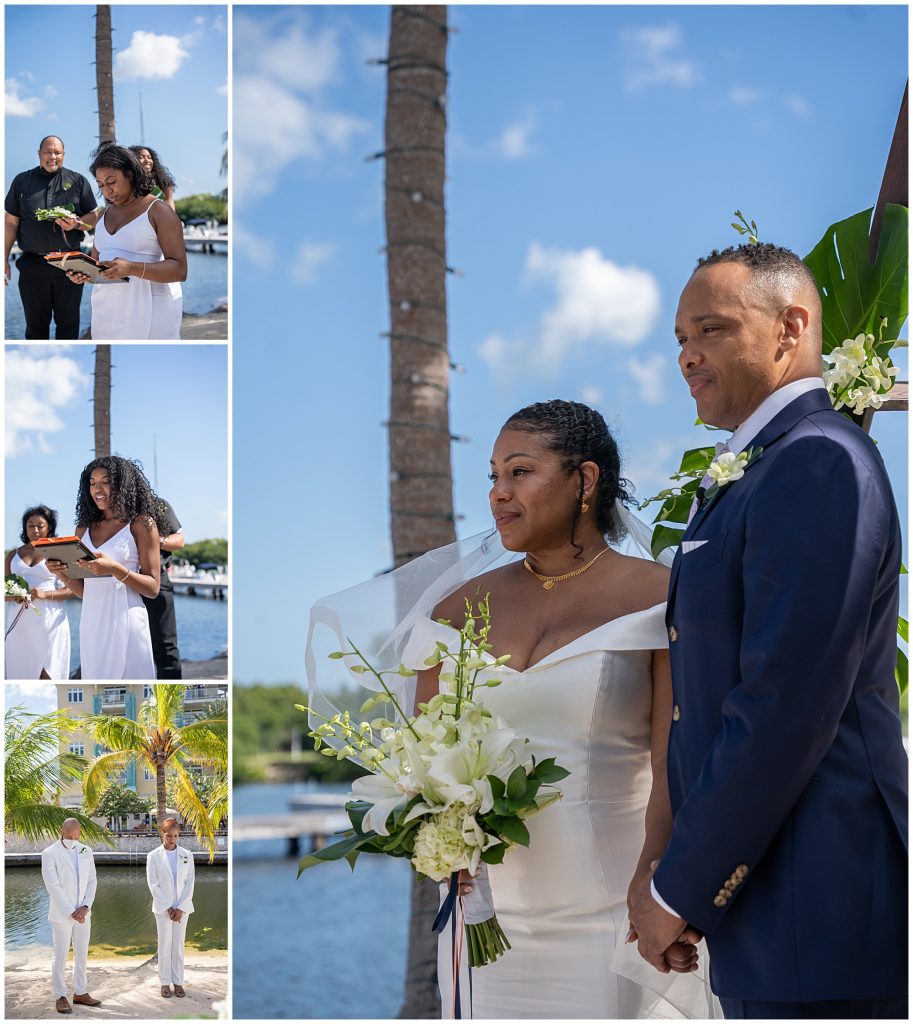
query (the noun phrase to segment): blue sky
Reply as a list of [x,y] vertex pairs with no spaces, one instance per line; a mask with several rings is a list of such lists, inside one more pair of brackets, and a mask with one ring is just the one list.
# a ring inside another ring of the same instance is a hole
[[[907,75],[907,14],[905,6],[505,7],[450,6],[448,125],[448,260],[465,274],[448,282],[451,355],[467,372],[452,378],[451,428],[470,442],[452,447],[459,534],[468,535],[489,527],[487,467],[492,441],[509,413],[529,402],[558,396],[598,406],[618,435],[627,474],[643,498],[664,486],[682,451],[708,437],[692,427],[696,410],[677,369],[673,319],[678,296],[698,256],[739,240],[729,225],[737,207],[758,221],[761,237],[808,254],[830,224],[874,204]],[[236,207],[234,339],[234,668],[238,682],[302,680],[307,609],[316,598],[356,583],[390,566],[386,433],[388,360],[383,217],[383,162],[364,159],[383,148],[384,71],[365,62],[386,52],[387,7],[234,7],[233,189],[246,200]],[[906,416],[882,412],[875,428],[906,521]],[[291,531],[302,540],[291,565],[276,555],[275,538]],[[263,579],[283,584],[283,598],[263,599]]]
[[[153,6],[112,4],[115,73],[114,96],[117,140],[125,145],[145,143],[155,148],[178,182],[176,198],[200,192],[219,192],[226,186],[218,171],[224,147],[222,136],[227,127],[227,15],[225,5],[187,5]],[[47,134],[60,134],[66,146],[65,165],[86,175],[98,133],[94,59],[95,5],[7,6],[5,12],[6,97],[5,189],[15,174],[37,164],[38,141]],[[144,137],[140,131],[140,93],[142,97]]]
[[[228,481],[227,390],[227,347],[185,344],[112,346],[112,453],[139,460],[152,484],[157,460],[158,492],[171,503],[181,520],[187,542],[227,536]],[[58,534],[72,534],[80,471],[94,458],[92,399],[94,347],[85,345],[6,346],[5,361],[6,391],[5,550],[20,543],[21,515],[26,507],[42,502],[58,511]]]

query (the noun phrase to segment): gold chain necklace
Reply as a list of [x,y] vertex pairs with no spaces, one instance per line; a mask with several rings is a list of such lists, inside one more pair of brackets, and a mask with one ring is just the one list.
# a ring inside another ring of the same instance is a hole
[[579,575],[587,571],[609,548],[607,547],[601,551],[589,562],[585,565],[575,570],[562,575],[554,576],[549,576],[539,573],[532,568],[527,558],[524,559],[523,565],[534,577],[543,582],[543,589],[549,590],[553,588],[557,582],[560,582]]

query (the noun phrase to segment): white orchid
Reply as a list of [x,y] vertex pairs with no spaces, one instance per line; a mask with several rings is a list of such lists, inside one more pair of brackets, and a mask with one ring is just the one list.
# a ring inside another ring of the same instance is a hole
[[707,473],[711,480],[720,487],[740,479],[744,474],[744,470],[748,460],[748,452],[737,453],[725,452],[716,457],[708,468]]

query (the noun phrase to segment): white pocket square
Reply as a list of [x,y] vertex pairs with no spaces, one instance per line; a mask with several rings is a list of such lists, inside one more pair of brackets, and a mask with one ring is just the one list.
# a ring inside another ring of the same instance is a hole
[[693,551],[699,548],[709,542],[706,540],[701,540],[695,541],[682,541],[682,551],[683,555]]

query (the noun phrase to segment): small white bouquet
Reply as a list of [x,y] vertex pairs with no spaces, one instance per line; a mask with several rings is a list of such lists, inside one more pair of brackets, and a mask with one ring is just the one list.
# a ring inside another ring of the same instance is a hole
[[489,600],[478,600],[476,612],[468,599],[466,621],[452,650],[441,640],[425,663],[430,669],[441,665],[441,692],[419,707],[419,715],[407,715],[384,680],[385,675],[413,676],[417,673],[401,664],[395,673],[377,672],[357,649],[332,653],[331,658],[355,660],[348,666],[354,674],[372,673],[382,688],[360,707],[363,714],[384,703],[392,705],[400,718],[354,722],[347,711],[328,718],[310,712],[322,722],[310,734],[324,755],[356,760],[371,773],[354,781],[346,809],[352,826],[339,841],[301,859],[298,873],[317,864],[345,858],[352,867],[361,852],[408,858],[418,874],[440,881],[450,879],[450,892],[434,929],[440,930],[459,898],[458,877],[462,869],[477,876],[472,910],[465,915],[470,967],[491,963],[511,947],[496,918],[484,866],[499,863],[513,846],[528,846],[531,838],[525,821],[562,795],[553,785],[570,774],[551,757],[537,762],[526,750],[528,741],[476,699],[476,688],[498,686],[502,680],[485,676],[487,670],[505,663],[510,655],[491,660]]
[[37,220],[40,221],[67,219],[76,217],[75,213],[75,209],[72,204],[67,206],[57,206],[50,208],[42,208],[36,209],[35,214]]
[[40,610],[33,605],[31,589],[27,581],[21,576],[17,574],[6,574],[5,579],[5,598],[13,599],[22,606],[5,632],[5,637],[8,637],[25,611],[30,609],[37,614],[41,614]]

